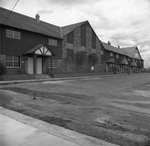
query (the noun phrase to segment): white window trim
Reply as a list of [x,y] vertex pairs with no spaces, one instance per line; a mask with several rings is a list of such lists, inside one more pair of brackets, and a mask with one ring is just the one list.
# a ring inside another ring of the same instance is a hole
[[[19,67],[15,66],[14,65],[14,58],[15,56],[11,56],[13,57],[13,66],[7,66],[6,64],[6,68],[21,68],[21,56],[16,56],[18,57],[20,58],[20,66]],[[7,60],[6,61],[7,63]]]
[[[6,37],[8,38],[20,40],[21,38],[21,33],[22,32],[9,29],[6,29]],[[16,37],[16,34],[14,33],[18,33],[18,35],[17,36],[20,36],[18,37]],[[7,34],[11,34],[12,32],[12,36]]]

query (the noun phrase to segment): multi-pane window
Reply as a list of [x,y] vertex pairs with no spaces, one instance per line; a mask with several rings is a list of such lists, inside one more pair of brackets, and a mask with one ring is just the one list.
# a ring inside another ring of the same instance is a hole
[[120,55],[116,54],[116,58],[119,58],[119,56]]
[[[58,63],[58,59],[52,59],[52,68],[57,68]],[[49,63],[49,68],[51,68],[51,60],[49,60],[48,65]]]
[[101,51],[101,55],[104,55],[104,51]]
[[67,49],[67,63],[69,64],[73,64],[74,58],[74,50],[70,49]]
[[57,59],[53,59],[52,62],[52,66],[53,68],[57,68],[58,60]]
[[86,48],[86,25],[82,25],[81,28],[81,46],[85,46]]
[[21,60],[20,56],[6,56],[6,65],[7,67],[16,68],[21,67]]
[[6,29],[6,37],[8,38],[19,39],[17,40],[21,39],[21,32],[8,29]]
[[111,51],[110,54],[111,58],[113,55],[113,53]]
[[52,46],[58,46],[58,44],[57,40],[52,39],[48,39],[48,44]]
[[94,48],[95,50],[96,46],[96,36],[94,32],[92,32],[92,48]]
[[67,42],[73,44],[74,42],[74,32],[72,32],[68,34],[67,37]]

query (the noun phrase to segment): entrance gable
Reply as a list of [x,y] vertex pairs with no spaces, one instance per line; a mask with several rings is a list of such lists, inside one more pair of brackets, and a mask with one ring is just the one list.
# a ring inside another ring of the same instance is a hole
[[41,55],[52,56],[51,50],[50,52],[47,48],[48,47],[42,46],[34,52],[36,53],[34,54]]

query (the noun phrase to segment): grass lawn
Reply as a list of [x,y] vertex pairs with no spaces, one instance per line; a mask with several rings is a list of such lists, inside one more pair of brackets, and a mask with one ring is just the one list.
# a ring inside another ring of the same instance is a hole
[[92,77],[94,78],[72,81],[71,80],[65,81],[48,81],[37,83],[32,83],[8,85],[1,86],[0,95],[0,105],[20,112],[45,121],[54,124],[70,129],[98,138],[114,143],[118,144],[122,146],[149,146],[150,130],[150,74],[130,74],[128,75],[124,75],[108,77]]

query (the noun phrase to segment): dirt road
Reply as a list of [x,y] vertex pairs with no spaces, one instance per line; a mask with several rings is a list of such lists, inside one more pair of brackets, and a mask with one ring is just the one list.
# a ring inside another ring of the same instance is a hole
[[40,83],[34,83],[18,84],[1,86],[0,97],[0,104],[6,107],[40,119],[55,124],[92,136],[114,143],[124,146],[148,146],[150,135],[150,74],[132,74],[130,75],[125,75],[109,77],[96,77],[87,79],[72,81],[71,80],[65,81],[47,81]]

